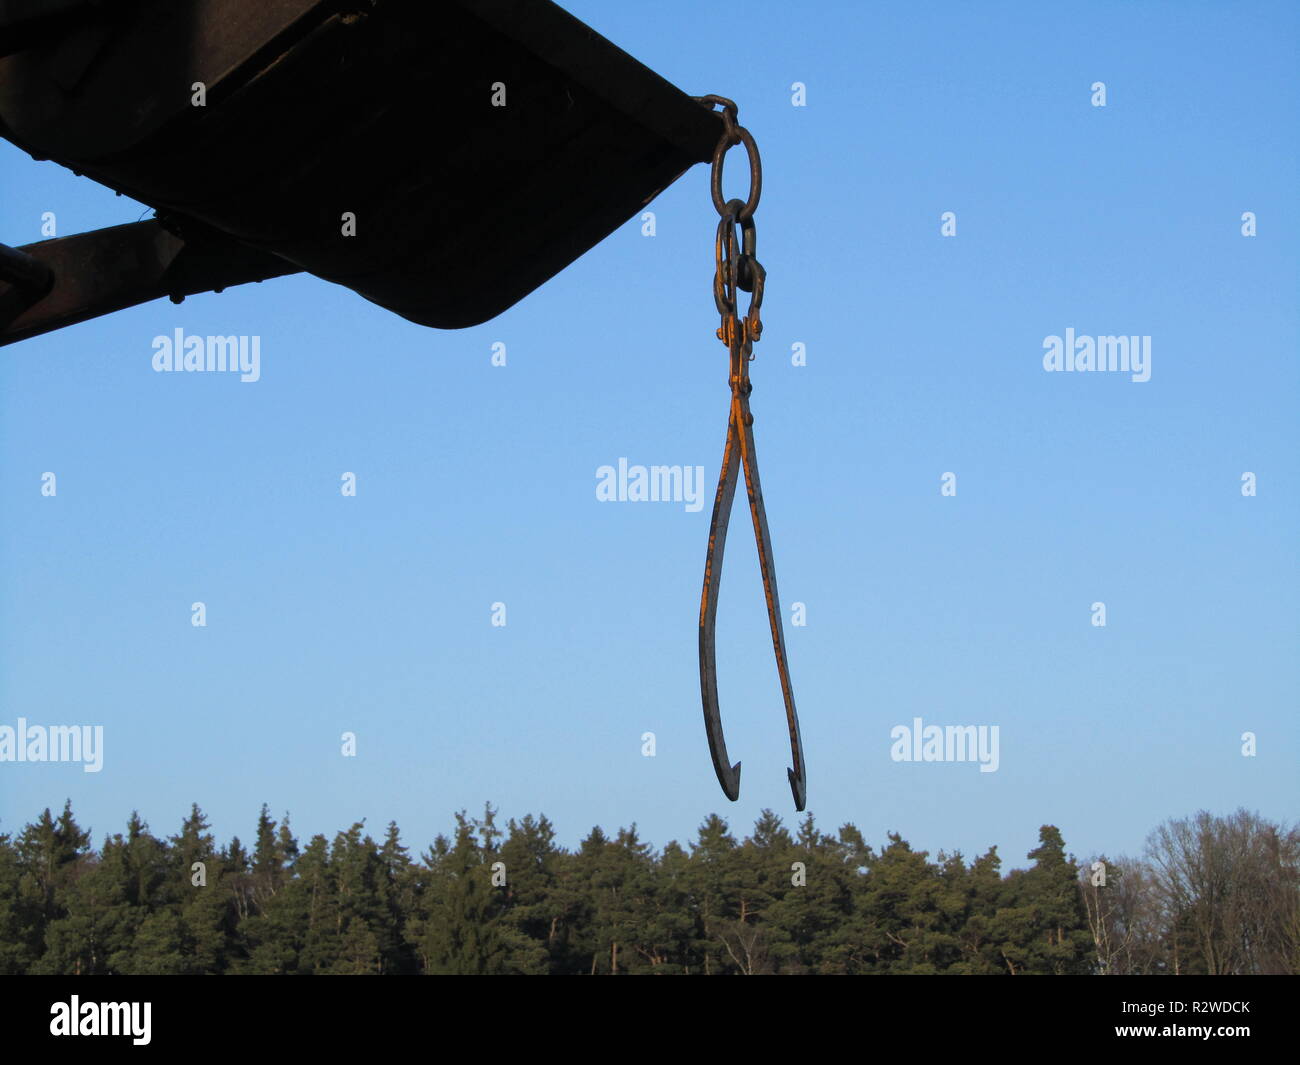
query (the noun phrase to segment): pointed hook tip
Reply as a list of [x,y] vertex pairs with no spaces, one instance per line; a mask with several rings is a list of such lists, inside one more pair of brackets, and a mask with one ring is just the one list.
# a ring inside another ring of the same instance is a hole
[[719,774],[719,781],[724,793],[729,800],[735,802],[739,799],[741,763],[737,762],[731,768],[729,773],[725,775]]
[[788,769],[787,772],[797,812],[801,812],[806,808],[806,783],[802,776],[797,774],[793,769]]

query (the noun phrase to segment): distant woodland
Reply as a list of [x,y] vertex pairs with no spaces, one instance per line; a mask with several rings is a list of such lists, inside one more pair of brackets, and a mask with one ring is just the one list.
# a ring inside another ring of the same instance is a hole
[[320,834],[303,844],[263,807],[248,845],[235,838],[219,847],[196,805],[172,836],[158,837],[136,816],[95,850],[68,805],[0,838],[0,973],[7,974],[1094,974],[1240,974],[1300,972],[1300,832],[1243,810],[1222,817],[1203,812],[1155,828],[1141,857],[1068,857],[1060,830],[1043,825],[1027,866],[1004,872],[995,846],[977,857],[920,851],[892,832],[878,850],[850,823],[827,835],[808,816],[792,829],[767,810],[742,839],[716,814],[707,817],[688,846],[672,842],[656,850],[629,827],[611,835],[595,827],[575,851],[560,848],[548,818],[530,815],[502,825],[489,805],[480,819],[457,814],[453,830],[413,857],[392,823],[377,842],[359,822],[329,840]]

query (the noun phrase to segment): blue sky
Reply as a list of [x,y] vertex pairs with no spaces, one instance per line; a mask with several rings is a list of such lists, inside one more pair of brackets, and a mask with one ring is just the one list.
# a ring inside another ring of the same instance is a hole
[[[809,807],[827,831],[850,819],[876,844],[894,829],[920,849],[999,853],[1019,865],[1043,823],[1057,823],[1075,855],[1133,853],[1163,818],[1244,806],[1290,822],[1300,804],[1298,495],[1297,42],[1300,12],[1293,4],[884,5],[755,3],[735,8],[567,2],[567,9],[687,92],[730,95],[764,155],[758,250],[769,274],[752,403],[809,774]],[[656,236],[635,219],[495,321],[459,332],[425,330],[307,275],[137,308],[4,349],[0,364],[0,720],[105,726],[104,767],[0,763],[0,832],[68,798],[99,839],[138,809],[156,832],[172,832],[197,800],[221,837],[249,837],[263,801],[305,835],[396,820],[413,849],[490,799],[506,817],[545,811],[571,846],[592,827],[635,824],[653,844],[689,839],[710,810],[744,832],[764,806],[794,820],[785,774],[789,753],[748,514],[737,500],[718,617],[721,704],[732,756],[744,762],[740,803],[721,796],[708,757],[699,704],[695,630],[710,506],[597,501],[595,469],[618,462],[704,466],[710,502],[727,419],[726,363],[710,289],[715,217],[701,165],[655,200]],[[0,240],[38,241],[42,212],[56,212],[60,236],[139,218],[141,206],[0,144]],[[185,332],[261,336],[261,380],[152,372],[153,337]],[[890,729],[920,716],[927,724],[999,726],[1000,767],[891,761]],[[1044,372],[1043,341],[1065,332],[1151,336],[1152,377]],[[357,757],[340,756],[341,732],[357,733]],[[357,473],[356,498],[339,494],[342,472]],[[806,603],[807,626],[789,625],[791,603]],[[940,236],[942,212],[956,213],[957,236]],[[40,495],[45,470],[58,475],[57,497]],[[190,625],[193,601],[206,603],[207,627]],[[1241,236],[1244,211],[1256,212],[1258,236]],[[1106,107],[1090,105],[1093,82],[1106,83]],[[506,627],[491,626],[492,603],[506,603]],[[656,733],[657,756],[641,756],[643,732]],[[791,106],[793,82],[806,83],[806,107]],[[1241,756],[1244,731],[1257,734],[1257,755]],[[957,474],[957,496],[939,495],[947,471]]]

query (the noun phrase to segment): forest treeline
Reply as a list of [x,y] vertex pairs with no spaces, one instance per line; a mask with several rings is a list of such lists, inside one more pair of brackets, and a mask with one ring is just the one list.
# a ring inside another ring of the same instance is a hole
[[941,852],[933,859],[895,834],[877,851],[851,823],[828,835],[808,816],[792,831],[766,810],[746,838],[736,839],[725,820],[711,814],[687,848],[673,842],[656,851],[630,827],[611,837],[596,827],[574,852],[558,847],[550,821],[530,815],[502,826],[490,805],[480,819],[457,814],[455,831],[412,858],[393,823],[377,843],[358,822],[329,841],[319,834],[304,845],[263,806],[250,850],[237,838],[219,848],[196,805],[173,837],[157,838],[136,815],[95,852],[68,804],[57,818],[49,810],[15,835],[0,835],[0,974],[756,974],[773,973],[1122,974],[1295,973],[1300,970],[1300,833],[1242,810],[1225,818],[1206,813],[1168,822],[1151,834],[1143,857],[1072,859],[1056,826],[1042,826],[1028,867],[1003,874],[996,846],[971,861]]

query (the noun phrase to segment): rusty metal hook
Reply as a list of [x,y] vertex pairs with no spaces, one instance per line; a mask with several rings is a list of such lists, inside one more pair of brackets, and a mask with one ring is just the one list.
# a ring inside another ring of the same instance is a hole
[[[710,752],[719,783],[727,797],[735,802],[739,795],[740,763],[730,764],[718,703],[715,636],[717,603],[728,526],[740,470],[743,466],[774,648],[788,724],[793,764],[787,772],[797,810],[803,811],[806,801],[806,778],[800,731],[788,667],[772,549],[759,476],[749,403],[751,388],[748,367],[754,344],[762,335],[761,313],[766,272],[756,256],[756,228],[753,217],[762,189],[761,159],[751,134],[737,123],[737,105],[723,96],[698,97],[706,107],[722,106],[723,130],[712,157],[711,196],[720,217],[715,244],[714,299],[722,321],[716,335],[729,348],[731,401],[726,442],[711,521],[701,603],[699,641],[702,702]],[[750,186],[747,200],[722,200],[722,162],[729,147],[743,143],[750,167]],[[742,318],[738,309],[738,291],[750,292],[750,305]]]
[[750,383],[748,371],[752,341],[744,337],[744,323],[736,323],[728,341],[732,397],[723,461],[711,520],[699,622],[700,679],[706,731],[715,772],[724,793],[733,801],[738,800],[741,763],[731,764],[727,751],[718,700],[715,638],[717,603],[729,520],[741,466],[743,466],[775,654],[789,730],[793,765],[787,772],[796,808],[800,812],[806,805],[806,776],[799,725],[787,660],[773,554],[760,481],[749,405]]

